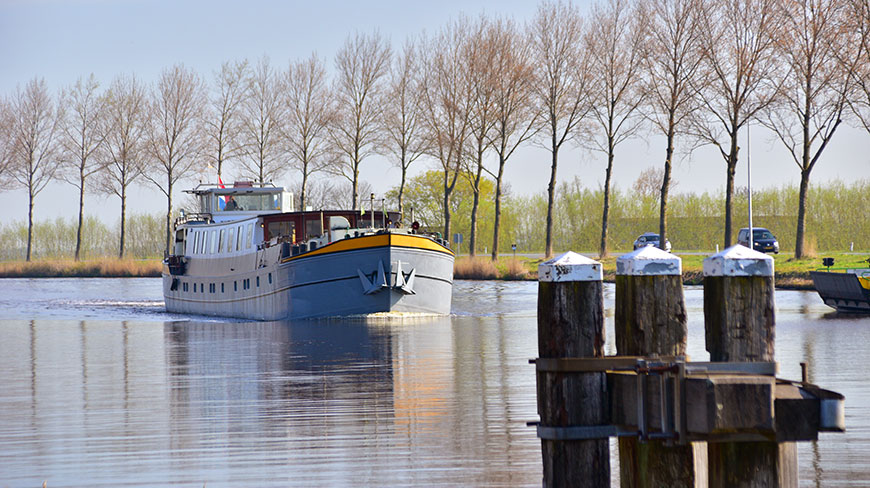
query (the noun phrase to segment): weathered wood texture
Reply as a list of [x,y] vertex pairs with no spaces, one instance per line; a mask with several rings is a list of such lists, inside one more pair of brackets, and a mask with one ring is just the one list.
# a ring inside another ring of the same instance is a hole
[[685,354],[687,338],[687,316],[681,276],[618,276],[616,278],[615,338],[618,355],[673,356]]
[[[773,361],[775,336],[774,283],[772,276],[705,276],[704,281],[704,304],[706,335],[706,346],[712,361]],[[758,442],[742,442],[738,443],[708,443],[709,487],[714,488],[736,487],[797,488],[797,471],[796,448],[794,443]]]
[[635,438],[619,438],[620,466],[620,486],[643,487],[706,487],[708,482],[706,469],[707,461],[706,443],[695,443],[685,446],[665,447],[657,439],[641,445]]
[[706,276],[704,280],[704,308],[706,335],[706,349],[710,354],[710,361],[774,361],[775,322],[774,311],[774,286],[773,277],[757,276]]
[[[604,357],[604,319],[603,290],[601,281],[575,281],[571,282],[539,282],[538,305],[538,336],[539,358],[576,357]],[[607,403],[606,378],[604,373],[563,373],[537,372],[538,411],[542,425],[567,427],[572,426],[602,425],[607,423]],[[542,439],[543,486],[601,487],[610,485],[609,440],[605,439],[574,441],[558,441]]]
[[742,442],[740,443],[708,443],[710,487],[748,488],[798,487],[798,475],[796,443],[754,442]]
[[[687,338],[687,316],[681,276],[677,275],[646,276],[616,275],[615,337],[618,355],[661,356],[685,355]],[[620,480],[622,487],[690,487],[707,486],[705,463],[695,462],[706,460],[705,444],[667,447],[662,441],[654,440],[644,443],[635,438],[619,438]]]

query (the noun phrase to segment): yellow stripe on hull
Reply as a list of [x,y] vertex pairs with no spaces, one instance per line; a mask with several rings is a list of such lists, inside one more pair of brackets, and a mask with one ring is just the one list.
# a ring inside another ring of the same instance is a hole
[[345,239],[333,242],[315,250],[283,259],[281,262],[287,262],[303,258],[346,251],[389,246],[429,250],[454,255],[450,249],[426,237],[406,234],[378,234]]

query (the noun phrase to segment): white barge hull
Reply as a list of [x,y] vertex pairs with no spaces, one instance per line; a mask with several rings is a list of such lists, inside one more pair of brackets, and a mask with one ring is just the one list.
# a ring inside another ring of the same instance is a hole
[[204,270],[201,265],[188,267],[198,271],[194,274],[170,274],[166,269],[162,277],[167,312],[232,317],[257,320],[286,320],[391,312],[405,312],[431,314],[449,314],[451,305],[454,255],[449,249],[424,236],[385,233],[341,240],[296,256],[286,256],[288,248],[279,246],[261,251],[249,272],[227,274],[217,270]]

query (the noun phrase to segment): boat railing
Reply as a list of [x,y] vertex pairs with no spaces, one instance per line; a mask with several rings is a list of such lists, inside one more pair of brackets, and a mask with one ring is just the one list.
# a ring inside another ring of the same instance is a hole
[[209,213],[184,213],[176,218],[175,223],[176,226],[179,225],[192,222],[197,222],[208,223],[212,221],[212,215]]

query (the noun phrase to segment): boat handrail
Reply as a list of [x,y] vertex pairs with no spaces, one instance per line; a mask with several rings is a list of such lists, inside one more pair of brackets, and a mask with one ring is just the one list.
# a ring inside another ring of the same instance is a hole
[[199,222],[208,223],[212,222],[212,213],[202,213],[198,212],[196,213],[185,213],[179,216],[175,220],[175,226],[191,222]]

